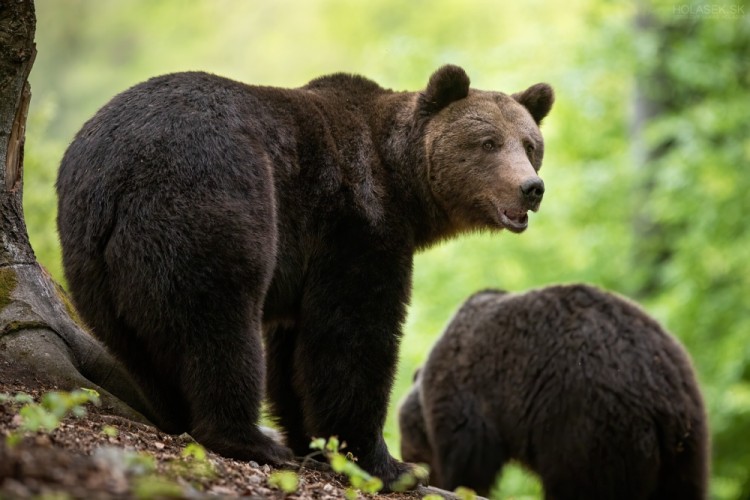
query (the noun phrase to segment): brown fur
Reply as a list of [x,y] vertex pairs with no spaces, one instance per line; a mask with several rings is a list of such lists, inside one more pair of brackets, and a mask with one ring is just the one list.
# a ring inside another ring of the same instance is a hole
[[661,326],[633,303],[586,285],[552,286],[518,295],[487,291],[474,295],[461,307],[432,351],[400,409],[401,449],[403,459],[431,464],[435,485],[451,490],[462,484],[486,495],[504,463],[516,459],[540,476],[548,499],[608,500],[672,499],[699,500],[706,498],[709,460],[707,423],[701,396],[687,352]]
[[[155,408],[153,417],[162,428],[175,432],[190,431],[197,440],[217,452],[237,458],[279,463],[292,453],[259,433],[256,423],[265,385],[271,410],[283,428],[287,445],[297,454],[307,454],[310,436],[340,436],[362,466],[388,484],[409,468],[389,456],[381,432],[386,413],[411,284],[412,258],[416,251],[463,230],[478,228],[524,230],[527,210],[537,210],[542,192],[536,171],[541,163],[542,140],[537,125],[553,103],[548,85],[536,85],[515,98],[498,92],[471,90],[463,69],[448,65],[435,72],[423,92],[392,92],[360,76],[338,74],[320,78],[297,90],[251,86],[203,73],[182,73],[153,78],[118,95],[82,127],[63,158],[57,184],[59,199],[58,222],[66,276],[76,305],[85,320],[135,377]],[[536,144],[537,151],[525,157],[523,143]],[[487,137],[497,142],[497,148],[481,149]],[[460,183],[473,186],[475,190],[455,190]]]

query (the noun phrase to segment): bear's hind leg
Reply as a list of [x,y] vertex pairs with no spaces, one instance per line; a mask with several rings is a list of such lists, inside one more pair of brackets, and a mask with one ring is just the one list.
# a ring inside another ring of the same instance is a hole
[[[191,199],[153,197],[151,210],[123,214],[107,248],[107,260],[118,318],[129,326],[140,344],[149,351],[141,354],[152,362],[154,382],[169,380],[177,387],[188,408],[191,435],[208,449],[229,457],[266,463],[281,463],[292,457],[291,452],[262,433],[257,425],[263,395],[265,366],[261,336],[262,305],[275,262],[273,218],[264,213],[253,216],[249,202],[222,199],[203,204]],[[132,341],[127,348],[134,349]]]
[[[242,335],[224,336],[218,342],[206,329],[202,332],[205,336],[200,338],[192,337],[195,342],[187,352],[182,370],[183,390],[187,391],[192,416],[191,435],[200,443],[222,455],[243,460],[252,460],[262,463],[280,464],[292,458],[291,452],[261,432],[257,425],[263,393],[264,367],[262,347],[259,334],[259,322],[250,320]],[[236,329],[237,325],[217,323],[213,327],[219,329]]]
[[109,350],[125,367],[138,385],[145,397],[147,406],[143,408],[135,408],[163,431],[172,434],[179,434],[189,430],[189,413],[185,400],[173,378],[159,370],[158,366],[164,366],[164,361],[154,363],[148,341],[153,339],[139,337],[135,331],[127,325],[117,312],[113,297],[111,280],[112,273],[108,272],[100,256],[86,251],[82,248],[68,244],[64,255],[66,275],[77,310],[96,337],[104,342]]
[[[265,274],[273,265],[265,260],[270,251],[261,252],[239,245],[225,245],[222,249],[218,245],[206,244],[212,251],[215,265],[197,271],[201,276],[188,280],[195,286],[181,289],[178,302],[173,309],[176,320],[174,327],[182,357],[180,369],[182,389],[190,405],[191,421],[191,433],[195,439],[210,449],[228,457],[265,463],[279,464],[292,458],[292,451],[263,434],[257,425],[265,386],[265,359],[261,337],[262,321],[262,305],[267,285]],[[198,262],[209,262],[208,257],[198,256]],[[231,237],[241,240],[242,233],[236,232]]]
[[275,326],[270,328],[266,333],[265,338],[267,365],[267,395],[270,412],[282,428],[287,446],[291,448],[295,454],[300,457],[308,455],[311,451],[309,447],[311,438],[305,431],[302,409],[298,392],[294,386],[294,354],[297,331],[294,327]]

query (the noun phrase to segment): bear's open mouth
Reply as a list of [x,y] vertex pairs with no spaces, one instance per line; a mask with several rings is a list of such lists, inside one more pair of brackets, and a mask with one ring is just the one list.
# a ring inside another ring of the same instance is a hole
[[501,223],[508,229],[514,232],[523,232],[528,226],[528,215],[526,211],[519,211],[503,210],[500,214]]

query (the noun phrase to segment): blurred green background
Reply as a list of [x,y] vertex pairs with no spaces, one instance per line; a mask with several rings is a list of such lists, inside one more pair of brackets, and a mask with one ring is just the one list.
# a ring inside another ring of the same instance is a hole
[[[33,97],[27,132],[25,183],[25,218],[38,259],[63,283],[55,221],[54,181],[61,154],[83,122],[116,93],[150,76],[181,70],[205,70],[250,83],[296,87],[321,74],[339,71],[361,73],[392,89],[422,89],[432,71],[445,62],[464,66],[476,88],[514,92],[542,80],[551,83],[557,91],[557,103],[542,127],[548,146],[542,174],[548,189],[540,213],[532,215],[529,230],[520,236],[509,233],[463,237],[420,254],[416,259],[414,291],[386,433],[391,452],[399,454],[395,409],[410,385],[411,376],[454,311],[470,293],[487,286],[519,291],[558,282],[590,282],[636,299],[682,341],[692,354],[709,410],[713,441],[712,499],[750,498],[750,195],[750,9],[745,2],[640,1],[626,2],[595,0],[506,2],[473,0],[349,0],[36,0],[38,54],[31,77]],[[532,476],[508,467],[495,494],[497,498],[541,498],[539,485]]]

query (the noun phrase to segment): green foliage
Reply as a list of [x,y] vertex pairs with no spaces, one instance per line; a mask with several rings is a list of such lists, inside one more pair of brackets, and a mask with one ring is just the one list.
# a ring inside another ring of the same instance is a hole
[[[746,333],[750,331],[750,315],[746,295],[750,287],[747,253],[750,237],[746,216],[750,208],[750,179],[746,168],[750,161],[750,100],[747,93],[750,83],[747,55],[750,51],[750,19],[747,15],[710,18],[679,15],[681,3],[674,0],[654,9],[654,22],[659,28],[651,34],[654,53],[638,61],[637,74],[655,73],[670,83],[666,96],[656,94],[667,109],[648,124],[644,136],[645,147],[660,151],[647,166],[653,173],[645,211],[659,230],[658,244],[668,251],[668,258],[647,271],[657,277],[658,288],[644,299],[689,348],[701,380],[708,406],[713,445],[712,494],[718,498],[747,498],[750,494],[750,441],[740,438],[750,431],[750,350]],[[652,93],[665,89],[655,83]]]
[[[350,453],[346,454],[341,453],[341,450],[346,447],[346,443],[340,443],[337,437],[333,436],[326,441],[324,438],[316,438],[311,441],[310,448],[321,451],[327,458],[333,470],[337,473],[345,475],[348,479],[352,488],[366,493],[375,494],[383,488],[383,482],[378,478],[372,476],[361,468],[355,463],[355,459]],[[356,498],[356,492],[352,490],[347,490],[347,498],[351,497]]]
[[70,414],[79,418],[85,416],[86,410],[83,405],[90,403],[100,405],[99,394],[94,390],[82,388],[71,392],[50,392],[43,395],[37,404],[30,395],[23,393],[18,393],[12,396],[0,392],[0,404],[9,403],[13,405],[22,405],[18,412],[20,423],[18,429],[6,436],[6,445],[13,447],[21,441],[25,432],[35,432],[42,431],[51,432],[58,428],[62,420]]
[[458,487],[455,491],[456,496],[461,500],[476,500],[477,496],[475,491],[469,488],[463,487]]
[[269,485],[282,491],[287,494],[291,494],[297,491],[299,483],[299,476],[293,471],[283,470],[281,471],[273,471],[268,478]]
[[207,461],[206,449],[197,443],[190,443],[185,446],[180,455],[184,458],[192,459],[198,461]]
[[9,400],[13,402],[26,405],[27,404],[34,404],[34,399],[32,396],[22,392],[21,392],[12,397],[4,395],[4,400]]
[[151,498],[165,497],[184,498],[191,485],[196,488],[201,488],[200,480],[211,479],[217,475],[213,465],[208,459],[205,449],[197,443],[190,443],[182,450],[180,458],[171,459],[159,465],[154,457],[145,453],[126,450],[121,451],[122,458],[127,472],[132,478],[132,489],[135,497],[144,499]]
[[[176,497],[181,499],[185,494],[185,485],[179,484],[178,479],[189,481],[214,478],[216,474],[213,464],[208,460],[206,449],[197,443],[190,443],[182,450],[180,458],[166,461],[158,471],[157,462],[153,456],[144,453],[117,449],[117,459],[122,462],[124,470],[133,477],[133,494],[138,498]],[[21,441],[24,432],[53,431],[58,428],[62,420],[70,415],[81,418],[86,415],[85,405],[90,404],[100,405],[99,394],[93,390],[84,388],[70,392],[60,392],[56,391],[45,393],[38,403],[29,395],[24,393],[10,394],[0,393],[0,404],[19,406],[18,414],[20,418],[19,430],[8,435],[5,442],[11,447]],[[101,432],[110,437],[115,437],[119,434],[114,426],[104,425]]]
[[112,438],[116,437],[120,434],[119,433],[118,429],[110,425],[104,425],[102,428],[101,432],[105,435]]
[[391,491],[398,492],[403,492],[411,490],[420,483],[426,484],[429,477],[429,469],[425,464],[424,466],[418,465],[412,472],[403,474],[393,483],[389,485]]
[[136,498],[145,500],[156,498],[184,498],[184,491],[183,487],[170,478],[151,474],[138,477],[133,481],[133,493]]
[[156,459],[152,456],[142,452],[138,452],[127,450],[123,450],[123,457],[126,471],[136,476],[142,476],[152,474],[156,471],[157,467]]
[[70,392],[59,392],[55,391],[46,393],[40,398],[40,402],[36,403],[32,397],[24,393],[18,393],[12,397],[6,394],[0,394],[0,403],[9,403],[23,405],[18,412],[20,418],[19,431],[8,436],[7,443],[12,445],[18,442],[23,432],[33,432],[42,431],[51,432],[58,428],[62,420],[70,414],[79,418],[86,415],[85,405],[91,403],[96,405],[100,404],[99,394],[93,390],[84,388]]
[[515,492],[512,496],[515,500],[532,500],[544,497],[541,483],[537,475],[517,464],[511,463],[503,468],[502,472],[498,477],[495,486],[490,493],[490,498],[505,498],[509,496],[507,492]]
[[212,463],[208,460],[207,453],[204,447],[197,443],[193,442],[186,445],[182,451],[180,460],[172,460],[167,463],[166,468],[171,476],[196,479],[203,478],[211,478],[215,476],[216,472]]
[[[466,67],[475,87],[516,91],[538,81],[548,81],[556,90],[557,102],[542,128],[547,142],[543,177],[548,188],[540,212],[531,216],[530,229],[522,235],[480,234],[449,242],[416,257],[412,300],[401,348],[401,360],[385,434],[391,452],[399,450],[395,410],[413,375],[451,315],[470,293],[487,286],[519,291],[558,282],[590,282],[637,299],[686,345],[693,358],[708,406],[714,453],[710,495],[722,500],[750,497],[750,366],[747,250],[750,246],[749,204],[750,108],[747,55],[750,51],[750,15],[702,16],[694,8],[709,5],[692,0],[640,1],[641,8],[650,12],[658,29],[650,33],[635,30],[636,3],[595,0],[512,2],[501,5],[485,0],[419,0],[412,3],[280,0],[275,2],[193,1],[187,9],[181,0],[112,0],[105,2],[37,0],[37,58],[30,78],[33,92],[25,153],[24,200],[26,220],[36,255],[56,279],[63,280],[56,234],[54,180],[64,148],[81,125],[114,94],[143,79],[165,72],[200,69],[259,84],[295,86],[334,70],[362,73],[393,89],[420,89],[436,66],[449,61]],[[670,83],[647,91],[668,100],[668,107],[637,136],[633,134],[632,113],[636,84],[656,70]],[[542,498],[538,480],[517,468],[505,468],[497,496]],[[659,228],[654,241],[642,241],[635,214],[645,217]],[[663,154],[642,163],[640,152],[671,144]],[[640,259],[654,247],[668,249],[667,260]],[[718,0],[710,6],[729,6],[732,0]]]
[[179,459],[171,460],[163,467],[158,467],[156,458],[146,453],[135,451],[127,448],[111,447],[101,447],[94,452],[102,460],[108,460],[128,477],[133,497],[142,499],[161,498],[185,498],[186,485],[178,483],[179,472],[184,472],[184,468],[173,468],[172,464],[181,460]]

